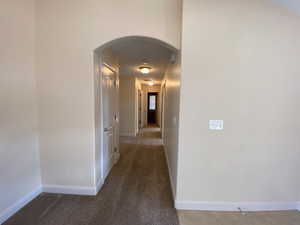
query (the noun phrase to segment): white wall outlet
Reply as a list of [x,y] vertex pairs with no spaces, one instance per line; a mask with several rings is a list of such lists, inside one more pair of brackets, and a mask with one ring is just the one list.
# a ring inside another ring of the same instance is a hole
[[223,130],[224,128],[224,121],[222,120],[209,120],[209,129],[212,130]]

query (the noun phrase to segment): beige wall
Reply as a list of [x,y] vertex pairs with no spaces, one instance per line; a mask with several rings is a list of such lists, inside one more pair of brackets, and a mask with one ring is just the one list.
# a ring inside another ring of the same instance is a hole
[[120,79],[119,99],[120,109],[120,135],[123,136],[135,136],[136,130],[136,126],[135,128],[136,123],[135,119],[136,113],[135,101],[136,95],[136,81],[135,77],[123,76],[121,74]]
[[[299,100],[300,92],[300,69],[299,65],[300,49],[300,17],[285,9],[266,0],[239,1],[233,0],[220,1],[214,0],[185,0],[183,8],[182,82],[180,112],[179,167],[177,197],[177,201],[213,201],[235,202],[248,201],[268,202],[295,201],[300,200],[300,181],[299,177],[300,161],[299,138],[300,122],[299,118],[300,110]],[[224,131],[212,131],[207,128],[209,119],[224,119]]]
[[0,25],[1,29],[0,42],[0,179],[0,223],[15,210],[16,204],[23,200],[25,201],[31,198],[33,193],[40,191],[41,186],[40,177],[38,147],[37,117],[36,84],[34,76],[34,30],[34,1],[30,0],[12,0],[8,1],[1,1],[0,14]]
[[36,41],[37,65],[36,69],[39,99],[40,125],[40,146],[43,184],[55,187],[63,187],[76,189],[80,188],[87,189],[95,187],[95,138],[93,50],[110,40],[120,37],[132,35],[141,35],[158,38],[178,48],[180,40],[179,16],[180,12],[179,1],[169,0],[132,0],[128,1],[110,0],[87,0],[83,1],[59,0],[38,0],[36,6],[36,19],[37,37]]
[[177,172],[178,150],[178,136],[179,122],[180,84],[181,73],[180,68],[180,54],[176,52],[176,61],[170,64],[167,69],[165,73],[164,79],[162,83],[162,88],[165,83],[165,91],[162,90],[161,94],[163,95],[164,101],[163,99],[164,104],[162,105],[163,115],[162,125],[163,129],[163,140],[169,171],[172,188],[174,199],[176,199],[177,181]]

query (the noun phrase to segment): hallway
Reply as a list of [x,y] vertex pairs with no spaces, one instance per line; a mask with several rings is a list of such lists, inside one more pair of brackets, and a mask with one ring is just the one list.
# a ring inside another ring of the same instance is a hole
[[172,205],[172,197],[167,166],[161,142],[159,129],[153,128],[145,128],[138,137],[121,137],[121,158],[117,165],[113,168],[102,189],[97,196],[83,196],[48,194],[42,194],[8,220],[4,225],[110,225],[178,225],[178,221],[176,211]]

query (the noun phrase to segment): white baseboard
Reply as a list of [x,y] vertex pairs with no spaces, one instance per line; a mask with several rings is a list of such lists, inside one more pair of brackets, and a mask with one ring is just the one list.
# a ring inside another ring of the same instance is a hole
[[135,132],[129,132],[125,133],[127,132],[122,132],[121,131],[120,136],[128,137],[132,137],[136,136]]
[[39,187],[35,190],[24,197],[5,210],[4,212],[0,213],[0,224],[4,223],[4,222],[27,204],[43,192],[48,193],[66,194],[81,195],[89,195],[93,196],[97,194],[103,185],[102,179],[97,182],[96,188],[90,187],[71,186],[49,185],[44,185],[43,187]]
[[168,170],[170,182],[171,184],[171,189],[173,197],[174,202],[176,198],[175,187],[174,182],[172,178],[170,166],[168,155],[166,152],[165,146],[163,147],[165,156],[167,163]]
[[95,194],[96,196],[101,189],[104,183],[103,183],[102,179],[99,179],[99,180],[96,185],[96,194]]
[[5,210],[3,211],[5,212],[0,213],[0,224],[2,224],[3,223],[18,211],[35,198],[41,193],[42,193],[42,189],[40,186],[33,191],[28,194],[21,199],[16,202],[11,206]]
[[95,187],[91,187],[75,186],[71,186],[53,185],[43,185],[43,192],[48,193],[66,194],[79,195],[88,195],[93,196],[97,194],[97,188]]
[[297,210],[300,211],[300,200],[297,205]]
[[300,202],[296,201],[286,202],[215,202],[193,201],[180,201],[176,200],[175,203],[175,208],[179,210],[188,210],[211,211],[270,211],[293,210],[299,210],[300,212]]

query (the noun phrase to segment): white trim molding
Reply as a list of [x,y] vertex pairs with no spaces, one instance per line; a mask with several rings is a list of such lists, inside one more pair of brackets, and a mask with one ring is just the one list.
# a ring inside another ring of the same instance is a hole
[[176,200],[175,203],[175,208],[179,210],[188,210],[211,211],[246,211],[244,212],[251,211],[272,211],[293,210],[299,210],[300,212],[300,202],[298,201],[282,202],[227,202],[193,201],[182,201]]
[[0,213],[0,224],[4,223],[4,222],[16,213],[22,208],[43,192],[48,193],[67,194],[80,195],[84,195],[95,196],[99,192],[103,185],[103,181],[100,179],[97,183],[96,187],[90,187],[72,186],[50,185],[44,185],[37,188],[32,192],[28,194],[24,197],[16,202],[11,206],[5,210],[3,211],[5,212]]
[[96,196],[101,189],[104,183],[102,179],[99,179],[99,180],[96,185],[96,194],[95,194]]
[[134,132],[122,132],[121,131],[120,136],[127,137],[135,137],[136,135],[136,133]]
[[66,194],[79,195],[86,195],[93,196],[97,194],[97,188],[95,187],[74,186],[72,186],[54,185],[44,185],[43,188],[43,192],[48,193]]
[[[171,189],[173,197],[173,201],[175,201],[176,197],[175,186],[172,175],[171,174],[170,164],[169,161],[168,154],[167,154],[165,146],[163,146],[165,156],[167,163],[169,177],[171,185]],[[175,202],[174,203],[175,205]]]
[[31,192],[21,199],[17,201],[11,206],[5,210],[1,213],[0,214],[0,224],[2,224],[3,223],[17,212],[26,205],[40,194],[42,193],[42,189],[40,186],[33,191]]

